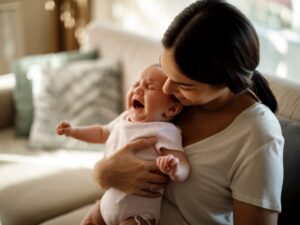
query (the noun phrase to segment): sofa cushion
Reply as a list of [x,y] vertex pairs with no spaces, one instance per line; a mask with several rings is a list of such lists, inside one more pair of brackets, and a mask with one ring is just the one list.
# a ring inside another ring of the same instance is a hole
[[264,75],[269,82],[270,86],[277,100],[278,104],[278,115],[288,118],[292,120],[300,122],[300,83],[293,82],[287,79],[280,78],[280,77]]
[[98,58],[98,53],[94,50],[88,51],[90,52],[82,53],[77,51],[56,53],[57,54],[47,54],[30,56],[22,57],[15,61],[13,67],[13,71],[16,77],[16,84],[14,94],[16,113],[15,119],[16,135],[21,136],[28,136],[30,131],[31,123],[32,125],[33,113],[32,95],[31,88],[31,80],[27,77],[27,73],[31,66],[37,64],[42,65],[55,66],[64,64],[68,62],[79,60],[89,59],[93,59]]
[[121,67],[117,60],[86,60],[84,61],[78,61],[67,64],[57,68],[40,67],[32,68],[29,74],[33,73],[33,91],[34,113],[34,118],[30,134],[30,145],[34,147],[52,148],[87,149],[99,150],[99,144],[91,144],[68,137],[56,135],[55,129],[60,121],[69,121],[74,126],[98,124],[106,124],[112,120],[121,113],[122,108],[121,81]]
[[39,225],[78,225],[83,219],[91,209],[94,205],[95,204],[89,204],[73,211],[67,213],[59,216],[53,219],[47,221]]
[[283,135],[285,139],[284,154],[284,180],[282,194],[282,211],[279,215],[278,225],[283,225],[290,224],[288,225],[298,224],[299,216],[300,194],[300,123],[298,122],[292,121],[282,117],[279,119],[282,129]]
[[[54,170],[46,169],[44,165],[2,165],[2,167],[5,166],[10,168],[10,177],[1,177],[1,180],[5,178],[6,182],[15,178],[13,172],[27,176],[26,180],[20,181],[0,189],[0,213],[1,223],[7,225],[35,225],[54,217],[61,215],[93,202],[100,197],[102,192],[100,190],[92,179],[92,173],[90,169],[80,168],[74,168]],[[29,179],[27,171],[36,170],[45,170],[45,173],[41,176],[31,176],[33,179]]]

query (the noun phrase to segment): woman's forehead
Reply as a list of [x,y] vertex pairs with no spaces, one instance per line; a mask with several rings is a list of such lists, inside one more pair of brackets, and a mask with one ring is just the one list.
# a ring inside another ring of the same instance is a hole
[[189,77],[183,74],[178,67],[174,59],[172,50],[166,49],[161,53],[160,58],[160,63],[161,67],[164,71],[167,77],[173,81],[178,83],[191,84],[197,84],[198,82],[189,78]]

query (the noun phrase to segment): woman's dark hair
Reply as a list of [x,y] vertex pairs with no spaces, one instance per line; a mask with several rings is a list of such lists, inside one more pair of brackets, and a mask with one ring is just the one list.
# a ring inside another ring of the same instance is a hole
[[265,79],[256,69],[259,63],[259,41],[255,29],[251,23],[238,9],[224,1],[218,0],[201,0],[193,3],[182,11],[173,21],[165,33],[162,42],[165,48],[173,50],[174,59],[182,73],[194,80],[209,84],[225,84],[235,93],[240,93],[250,89],[255,92],[262,102],[270,108],[274,113],[277,109],[277,101],[269,87],[268,83]]

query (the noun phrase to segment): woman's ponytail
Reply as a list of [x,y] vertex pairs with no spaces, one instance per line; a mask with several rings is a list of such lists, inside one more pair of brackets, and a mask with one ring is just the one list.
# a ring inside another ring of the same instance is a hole
[[259,71],[255,70],[254,71],[251,77],[252,82],[251,89],[251,90],[255,92],[255,93],[262,102],[264,104],[269,107],[272,112],[276,112],[277,110],[277,101],[271,89],[270,89],[268,81],[267,81]]

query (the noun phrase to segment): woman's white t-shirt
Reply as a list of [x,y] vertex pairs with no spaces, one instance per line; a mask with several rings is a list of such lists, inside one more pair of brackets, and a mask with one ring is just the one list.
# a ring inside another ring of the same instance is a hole
[[256,103],[245,110],[225,129],[205,139],[185,147],[185,152],[191,165],[191,169],[189,177],[185,182],[179,183],[170,182],[168,186],[163,200],[162,213],[160,224],[165,225],[172,225],[177,224],[184,225],[188,224],[193,225],[225,225],[233,224],[232,205],[233,198],[246,203],[280,212],[281,210],[281,194],[283,179],[283,152],[284,140],[281,131],[280,125],[274,114],[264,104]]

